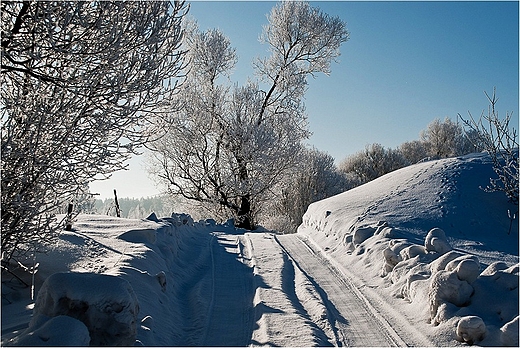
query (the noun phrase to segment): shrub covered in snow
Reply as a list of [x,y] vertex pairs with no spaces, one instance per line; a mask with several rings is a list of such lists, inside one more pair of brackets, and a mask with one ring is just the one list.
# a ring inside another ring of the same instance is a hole
[[[90,345],[97,346],[134,346],[137,330],[136,325],[139,308],[138,301],[130,284],[122,278],[103,274],[85,273],[57,273],[48,277],[39,291],[34,308],[34,317],[31,322],[29,330],[41,332],[53,323],[46,323],[45,318],[63,316],[74,318],[82,322],[86,327],[90,336]],[[79,325],[74,323],[66,322],[77,331]],[[69,334],[65,331],[61,331],[64,335]]]
[[478,135],[478,139],[491,157],[493,162],[493,169],[499,178],[490,178],[490,184],[484,189],[490,192],[500,191],[505,193],[509,200],[518,206],[519,200],[519,159],[518,152],[519,144],[517,131],[509,123],[511,119],[512,113],[506,113],[505,119],[500,119],[496,106],[498,99],[496,96],[496,88],[490,97],[486,92],[486,96],[490,104],[487,115],[482,114],[477,121],[469,113],[469,120],[465,119],[459,114],[469,131],[473,131]]

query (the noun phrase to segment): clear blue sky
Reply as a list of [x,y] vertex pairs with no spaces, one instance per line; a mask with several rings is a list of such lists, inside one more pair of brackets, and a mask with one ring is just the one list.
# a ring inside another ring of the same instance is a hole
[[[386,147],[395,147],[406,141],[418,139],[420,133],[432,119],[449,117],[455,120],[458,112],[466,117],[468,110],[477,118],[488,106],[484,92],[497,88],[499,114],[513,111],[513,123],[518,130],[519,90],[519,2],[384,2],[315,1],[310,4],[331,15],[338,16],[347,23],[351,39],[343,44],[338,63],[333,64],[330,76],[321,75],[309,81],[306,104],[310,130],[313,134],[308,143],[331,154],[337,162],[362,149],[366,144],[379,143]],[[232,77],[234,82],[244,83],[248,77],[253,78],[252,59],[266,54],[266,47],[257,41],[263,26],[267,22],[266,15],[277,2],[259,1],[196,1],[191,3],[190,15],[198,21],[201,29],[218,28],[226,34],[237,51],[239,61]],[[119,196],[140,197],[157,193],[142,166],[140,158],[132,161],[130,171],[115,174],[111,181],[92,185],[92,191],[102,193],[101,197],[110,196],[113,188],[118,188]]]

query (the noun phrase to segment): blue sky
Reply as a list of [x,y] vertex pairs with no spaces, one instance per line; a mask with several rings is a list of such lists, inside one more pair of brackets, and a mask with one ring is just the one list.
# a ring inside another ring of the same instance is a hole
[[[513,123],[518,130],[519,86],[519,49],[518,2],[381,2],[315,1],[310,4],[331,15],[338,16],[347,23],[351,39],[343,44],[338,63],[333,64],[330,76],[321,75],[310,79],[306,102],[310,130],[313,134],[308,143],[329,153],[339,162],[347,156],[363,149],[366,144],[379,143],[386,147],[395,147],[406,141],[418,139],[420,133],[433,119],[449,117],[455,120],[458,113],[466,117],[468,110],[477,118],[488,106],[484,91],[491,93],[496,86],[499,99],[497,106],[500,116],[513,111]],[[267,23],[266,15],[277,2],[259,1],[196,1],[191,3],[190,15],[197,20],[201,29],[218,28],[226,34],[236,49],[239,61],[232,77],[233,82],[244,83],[248,77],[253,78],[252,59],[266,54],[266,47],[257,41],[263,25]],[[109,182],[92,184],[92,191],[110,194],[119,185],[120,196],[139,197],[157,193],[142,166],[140,158],[131,162],[130,171],[115,174]]]

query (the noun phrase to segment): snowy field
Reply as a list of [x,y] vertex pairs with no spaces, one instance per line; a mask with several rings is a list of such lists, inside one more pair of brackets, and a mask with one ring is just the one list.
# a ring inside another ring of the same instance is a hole
[[501,193],[486,193],[478,186],[486,186],[493,173],[488,156],[478,154],[465,157],[425,162],[396,171],[350,191],[313,204],[309,207],[297,234],[292,235],[236,230],[231,223],[218,224],[211,220],[195,222],[185,214],[174,214],[171,218],[125,219],[93,215],[79,215],[71,232],[62,232],[57,242],[45,253],[25,261],[24,265],[38,269],[33,281],[30,273],[20,268],[2,276],[2,345],[47,345],[243,346],[252,345],[290,346],[455,346],[470,344],[485,346],[518,346],[518,220],[510,221],[507,211],[516,212]]

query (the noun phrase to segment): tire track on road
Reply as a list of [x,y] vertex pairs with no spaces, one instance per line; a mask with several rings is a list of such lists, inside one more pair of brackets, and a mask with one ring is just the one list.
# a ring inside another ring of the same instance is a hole
[[253,327],[253,310],[252,306],[254,293],[253,276],[251,268],[237,259],[241,256],[239,237],[235,235],[219,234],[214,237],[214,242],[210,245],[211,251],[212,289],[210,305],[208,309],[206,325],[202,342],[204,346],[246,346],[250,344]]
[[329,321],[336,329],[336,337],[338,345],[357,346],[406,346],[406,344],[391,327],[382,316],[377,315],[377,309],[367,307],[370,305],[360,292],[338,271],[326,260],[315,252],[303,241],[296,235],[276,236],[276,238],[282,247],[298,266],[315,285],[329,310]]

